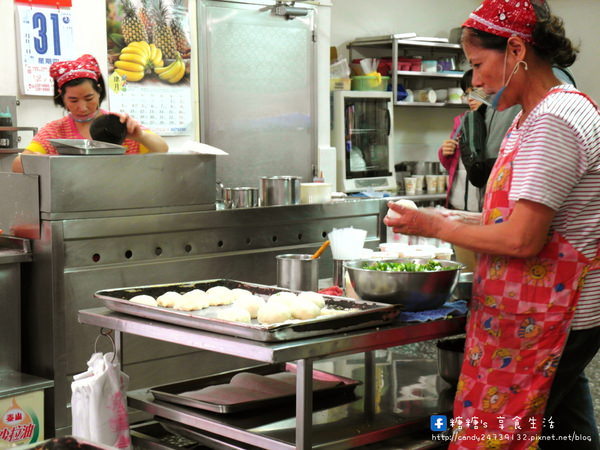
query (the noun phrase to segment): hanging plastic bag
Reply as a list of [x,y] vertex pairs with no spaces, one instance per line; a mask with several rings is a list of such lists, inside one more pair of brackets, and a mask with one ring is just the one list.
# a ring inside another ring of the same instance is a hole
[[131,449],[131,444],[126,403],[126,393],[129,377],[119,370],[118,363],[113,352],[104,354],[100,353],[93,353],[88,363],[88,371],[75,375],[71,384],[72,392],[71,404],[72,408],[72,432],[73,436],[121,449]]

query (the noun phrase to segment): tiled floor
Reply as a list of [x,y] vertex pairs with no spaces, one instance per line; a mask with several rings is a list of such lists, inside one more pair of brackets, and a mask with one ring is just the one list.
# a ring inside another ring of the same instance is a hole
[[594,401],[594,406],[596,419],[596,423],[600,426],[600,354],[599,352],[592,361],[586,370],[586,374],[590,382],[590,386],[592,393],[592,397]]

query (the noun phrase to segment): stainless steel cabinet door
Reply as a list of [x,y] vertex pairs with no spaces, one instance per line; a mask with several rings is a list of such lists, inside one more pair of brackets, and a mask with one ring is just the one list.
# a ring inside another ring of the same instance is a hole
[[316,159],[315,81],[316,51],[313,36],[315,10],[310,8],[307,15],[290,20],[273,14],[266,5],[215,1],[205,1],[198,4],[199,61],[202,141],[227,151],[229,155],[217,159],[217,176],[227,186],[258,186],[259,176],[288,175],[302,176],[304,181],[312,181],[312,166]]

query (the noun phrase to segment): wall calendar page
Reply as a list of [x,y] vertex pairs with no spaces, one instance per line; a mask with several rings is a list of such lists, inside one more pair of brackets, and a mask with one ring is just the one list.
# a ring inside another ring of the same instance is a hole
[[55,7],[42,7],[30,5],[16,5],[16,20],[19,66],[19,77],[21,93],[25,95],[32,95],[53,96],[53,83],[49,73],[49,68],[52,63],[59,61],[76,59],[75,53],[71,12],[67,9],[59,9]]
[[145,127],[162,136],[185,135],[192,134],[191,95],[189,86],[162,86],[157,83],[132,84],[127,85],[126,92],[115,92],[110,89],[110,110],[114,112],[127,113],[139,122]]
[[163,136],[188,135],[193,134],[192,100],[193,94],[190,83],[191,45],[189,22],[188,0],[164,0],[153,2],[138,0],[106,0],[107,23],[108,98],[111,111],[127,113],[140,122],[145,127]]

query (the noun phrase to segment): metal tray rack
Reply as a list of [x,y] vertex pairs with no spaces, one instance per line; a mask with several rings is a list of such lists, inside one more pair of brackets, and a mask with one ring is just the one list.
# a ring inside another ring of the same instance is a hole
[[[79,323],[114,329],[118,354],[122,354],[122,333],[140,336],[230,355],[270,364],[275,364],[295,361],[297,365],[296,404],[295,414],[292,408],[269,408],[262,413],[219,414],[156,400],[146,388],[128,393],[128,406],[162,418],[215,435],[220,439],[232,440],[243,443],[235,448],[292,449],[339,449],[380,441],[415,426],[419,420],[426,421],[425,417],[403,422],[387,412],[375,414],[375,359],[374,350],[444,337],[464,332],[465,318],[461,317],[411,324],[395,322],[382,326],[285,342],[261,342],[175,325],[108,310],[105,306],[79,311]],[[305,394],[312,391],[313,360],[345,354],[364,353],[364,401],[356,400],[352,404],[365,403],[361,410],[348,409],[348,420],[342,424],[336,423],[332,426],[315,424],[317,401],[313,402],[313,396]],[[269,423],[281,422],[283,429],[271,430]],[[282,410],[287,412],[287,417],[280,416]],[[291,416],[295,416],[295,420],[286,420]]]
[[224,286],[231,289],[237,288],[249,290],[256,295],[267,297],[275,293],[289,290],[276,287],[225,279],[215,279],[171,284],[141,286],[97,291],[94,295],[104,302],[105,306],[111,310],[168,323],[264,342],[275,341],[284,341],[377,326],[393,321],[400,312],[400,306],[324,295],[326,307],[347,312],[328,316],[323,316],[313,319],[288,321],[280,324],[262,325],[255,320],[250,324],[234,322],[219,319],[215,316],[219,306],[188,312],[134,303],[128,301],[135,296],[145,294],[155,298],[169,291],[184,293],[196,289],[206,290],[215,286]]
[[[234,375],[244,372],[248,372],[260,375],[266,375],[281,372],[296,372],[296,365],[291,363],[257,367],[231,371],[201,378],[154,387],[149,390],[155,399],[163,401],[219,413],[235,413],[260,408],[266,409],[295,401],[295,392],[292,394],[258,400],[240,402],[229,404],[207,402],[180,395],[182,393],[207,387],[213,385],[228,383]],[[313,380],[334,381],[338,383],[337,385],[313,391],[313,395],[325,396],[352,392],[362,382],[317,370],[313,370]]]

